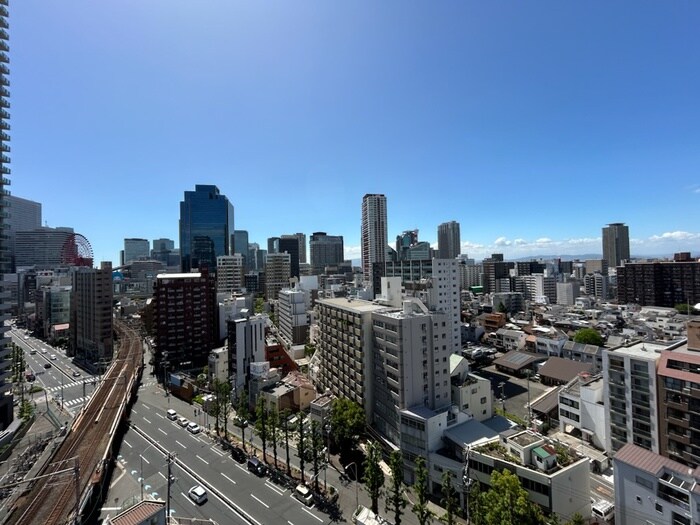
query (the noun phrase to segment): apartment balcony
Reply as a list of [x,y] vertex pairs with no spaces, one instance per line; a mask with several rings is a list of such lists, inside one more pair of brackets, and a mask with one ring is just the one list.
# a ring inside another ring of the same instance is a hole
[[669,423],[672,423],[680,426],[684,428],[689,428],[690,424],[689,417],[685,417],[678,415],[673,414],[675,415],[668,415],[667,418]]
[[9,69],[6,65],[1,62],[0,63],[0,74],[7,75],[11,74]]
[[9,46],[6,41],[0,41],[0,51],[7,52],[9,52]]
[[8,4],[8,0],[0,0],[0,16],[6,17],[10,16],[7,8],[6,7]]
[[671,440],[687,445],[690,445],[691,439],[690,432],[684,433],[682,434],[675,430],[669,430],[668,435]]
[[672,396],[667,398],[666,403],[667,407],[682,411],[688,411],[689,409],[688,402],[683,399],[682,397],[678,396]]
[[0,120],[0,129],[9,131],[11,128],[10,129],[10,125],[7,121],[3,120]]

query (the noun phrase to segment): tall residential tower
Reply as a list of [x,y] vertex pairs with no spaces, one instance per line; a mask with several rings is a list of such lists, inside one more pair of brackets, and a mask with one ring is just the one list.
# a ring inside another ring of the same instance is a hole
[[443,223],[438,226],[438,258],[443,259],[452,259],[457,257],[461,253],[460,238],[460,226],[458,222],[454,221]]
[[602,229],[602,239],[603,259],[607,261],[609,268],[614,268],[620,266],[623,261],[630,259],[629,234],[628,226],[622,223],[612,223]]
[[382,194],[367,194],[363,197],[362,206],[361,249],[363,280],[367,283],[373,283],[372,274],[373,263],[380,262],[385,262],[388,245],[387,222],[387,205],[386,196]]

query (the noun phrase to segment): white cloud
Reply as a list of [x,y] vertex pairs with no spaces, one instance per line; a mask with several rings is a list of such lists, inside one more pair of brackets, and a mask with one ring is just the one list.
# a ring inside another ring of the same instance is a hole
[[528,243],[527,242],[526,240],[521,238],[518,238],[513,241],[513,244],[516,246],[524,245]]
[[565,243],[572,246],[585,245],[591,245],[596,244],[600,247],[601,239],[602,238],[598,237],[596,238],[576,238],[566,239]]
[[497,246],[509,246],[511,245],[511,241],[510,241],[505,237],[499,237],[494,241],[494,245]]
[[543,237],[538,239],[535,241],[535,244],[539,245],[544,244],[550,244],[554,242],[553,240],[547,237]]
[[665,232],[660,235],[653,235],[649,237],[649,241],[655,242],[662,241],[691,241],[700,239],[700,234],[696,233],[692,233],[683,231],[676,231],[672,232]]
[[346,260],[359,259],[361,258],[361,246],[349,246],[345,245],[344,248],[344,256]]

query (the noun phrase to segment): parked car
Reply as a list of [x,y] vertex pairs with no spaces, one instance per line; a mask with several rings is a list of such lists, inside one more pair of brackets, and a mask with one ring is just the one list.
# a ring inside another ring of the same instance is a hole
[[247,463],[247,467],[249,471],[255,474],[260,477],[264,476],[266,469],[265,465],[256,457],[249,457]]
[[172,409],[168,409],[166,413],[166,417],[170,420],[177,420],[178,416],[176,411]]
[[231,448],[231,455],[233,459],[239,463],[242,463],[246,461],[246,454],[242,448],[235,446]]
[[310,488],[303,484],[300,484],[296,486],[294,493],[295,498],[302,502],[307,506],[311,506],[313,503],[313,494]]
[[177,424],[182,427],[187,427],[190,422],[189,421],[187,418],[181,416],[177,418]]
[[188,426],[187,424],[187,429],[190,433],[195,434],[196,434],[200,433],[202,429],[199,425],[194,422],[189,422]]
[[188,494],[191,499],[197,504],[200,505],[207,501],[207,492],[201,485],[197,485],[189,489]]

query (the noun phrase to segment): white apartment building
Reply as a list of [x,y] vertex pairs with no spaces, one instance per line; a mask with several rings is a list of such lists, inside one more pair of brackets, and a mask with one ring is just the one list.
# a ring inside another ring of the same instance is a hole
[[304,344],[307,339],[309,330],[309,317],[307,309],[307,305],[309,301],[307,298],[308,293],[302,290],[296,288],[292,289],[286,288],[279,292],[276,311],[280,336],[287,347],[300,344]]
[[603,376],[605,383],[605,401],[606,407],[605,422],[609,430],[605,450],[612,455],[629,442],[658,453],[659,449],[658,428],[657,378],[656,369],[661,350],[670,350],[683,342],[671,346],[656,343],[640,342],[613,350],[603,350]]
[[250,379],[250,364],[265,361],[265,329],[267,317],[259,314],[233,320],[228,322],[228,345],[232,383],[236,391],[240,393],[243,389],[248,387]]
[[371,421],[374,406],[373,399],[373,356],[372,313],[384,310],[388,307],[373,302],[348,298],[321,299],[317,301],[319,336],[317,344],[318,363],[317,382],[321,391],[328,391],[338,397],[344,397],[356,402],[362,406],[369,421]]
[[242,291],[244,287],[244,262],[243,255],[238,254],[222,256],[217,257],[217,270],[216,274],[217,282],[217,293],[238,293]]
[[572,427],[580,431],[584,442],[588,443],[603,451],[606,447],[608,430],[605,419],[604,392],[604,383],[602,375],[590,376],[578,376],[562,388],[559,392],[559,413],[560,431],[565,432],[567,427]]
[[633,444],[627,444],[618,451],[613,460],[615,495],[615,525],[697,525],[700,521],[700,467],[692,469],[682,464]]
[[[518,276],[514,279],[519,282],[522,287],[525,297],[533,302],[555,304],[557,299],[557,285],[556,278],[552,276],[546,276],[540,273]],[[519,286],[515,289],[519,291]]]
[[208,363],[208,381],[211,387],[216,379],[218,382],[229,382],[230,379],[229,374],[229,361],[228,357],[229,355],[228,348],[225,347],[221,348],[215,349],[209,354]]
[[463,357],[454,354],[450,356],[451,394],[452,403],[461,411],[466,413],[478,421],[483,421],[492,417],[493,413],[493,396],[491,388],[491,381],[471,372],[468,361]]
[[566,282],[556,282],[556,292],[557,304],[567,306],[573,306],[580,292],[580,286],[578,282],[572,281]]
[[567,335],[562,333],[555,329],[549,329],[546,335],[537,336],[535,342],[535,348],[538,353],[554,356],[561,357],[563,347],[568,340],[569,340]]

